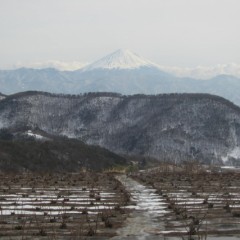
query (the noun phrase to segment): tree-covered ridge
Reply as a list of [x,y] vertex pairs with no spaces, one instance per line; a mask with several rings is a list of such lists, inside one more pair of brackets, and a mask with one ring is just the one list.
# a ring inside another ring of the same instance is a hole
[[114,152],[122,154],[148,156],[163,160],[180,161],[188,159],[196,159],[205,163],[232,163],[237,164],[240,157],[240,108],[227,100],[217,96],[205,94],[182,94],[136,95],[126,96],[114,93],[93,93],[77,95],[63,95],[40,92],[25,92],[9,96],[0,102],[0,128],[6,128],[16,131],[20,129],[37,129],[52,135],[79,139],[86,143],[104,147]]

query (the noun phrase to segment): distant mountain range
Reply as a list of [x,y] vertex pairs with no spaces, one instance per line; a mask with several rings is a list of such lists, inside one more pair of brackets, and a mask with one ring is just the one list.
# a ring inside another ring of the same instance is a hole
[[0,129],[6,128],[13,133],[25,132],[29,135],[44,133],[57,136],[65,136],[79,139],[86,143],[100,146],[119,154],[153,157],[161,160],[178,162],[186,160],[197,160],[203,163],[212,163],[240,165],[240,108],[223,98],[206,94],[174,94],[125,96],[114,93],[92,93],[80,95],[63,95],[38,92],[25,92],[8,96],[0,102]]
[[119,50],[79,70],[73,71],[60,71],[52,68],[40,69],[34,69],[22,68],[14,70],[0,70],[0,92],[6,94],[10,94],[22,91],[32,90],[45,91],[55,93],[76,94],[88,92],[117,92],[123,94],[138,94],[181,93],[206,93],[218,95],[228,99],[236,104],[240,105],[240,79],[236,77],[228,75],[220,75],[208,80],[199,80],[191,78],[180,78],[160,70],[158,65],[127,50]]

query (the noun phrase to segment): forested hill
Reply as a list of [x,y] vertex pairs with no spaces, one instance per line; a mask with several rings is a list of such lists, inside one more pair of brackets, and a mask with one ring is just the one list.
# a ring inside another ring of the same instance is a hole
[[20,139],[9,139],[9,134],[4,134],[7,141],[4,137],[0,129],[0,172],[32,171],[33,172],[77,172],[84,169],[98,171],[127,166],[127,161],[126,159],[103,148],[96,146],[89,146],[78,140],[63,138],[59,138],[40,140],[33,137],[27,137]]
[[18,129],[37,129],[53,135],[64,135],[70,138],[77,138],[89,144],[99,145],[117,153],[135,155],[149,156],[164,160],[178,161],[189,159],[196,159],[203,162],[212,163],[237,164],[240,160],[240,108],[220,97],[206,94],[178,94],[144,95],[123,96],[115,93],[93,93],[73,96],[69,95],[57,95],[40,92],[25,92],[9,96],[0,102],[0,128],[8,128],[14,131]]

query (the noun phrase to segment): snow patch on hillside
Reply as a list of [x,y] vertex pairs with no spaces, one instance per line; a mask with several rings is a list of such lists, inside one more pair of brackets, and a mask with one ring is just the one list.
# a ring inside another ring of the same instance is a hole
[[45,139],[46,138],[38,134],[33,133],[31,130],[28,130],[26,133],[28,136],[36,138],[36,139],[41,140]]
[[232,150],[227,153],[227,155],[222,157],[222,161],[225,163],[226,162],[231,158],[238,159],[240,159],[240,147],[238,146],[236,146],[236,147],[232,149]]

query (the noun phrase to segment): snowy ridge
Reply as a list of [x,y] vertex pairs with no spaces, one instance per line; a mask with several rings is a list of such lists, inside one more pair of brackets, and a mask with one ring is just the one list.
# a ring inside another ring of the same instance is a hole
[[129,50],[125,50],[121,49],[114,52],[91,64],[84,68],[82,70],[87,71],[97,69],[134,69],[142,67],[151,67],[158,68],[158,65],[142,57],[141,57],[134,53]]
[[27,135],[27,136],[35,138],[37,140],[50,140],[50,139],[39,134],[34,133],[32,130],[29,130],[24,133]]

